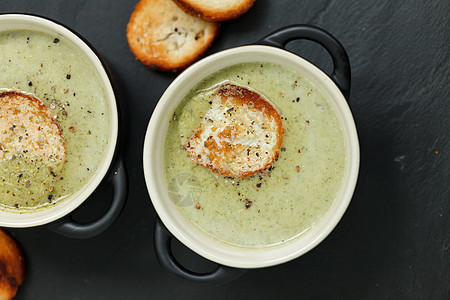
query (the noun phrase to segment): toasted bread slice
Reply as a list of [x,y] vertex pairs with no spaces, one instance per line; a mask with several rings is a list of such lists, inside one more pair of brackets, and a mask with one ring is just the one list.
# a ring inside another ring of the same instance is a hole
[[65,141],[61,130],[58,125],[52,117],[50,112],[44,104],[37,98],[30,94],[23,93],[19,91],[11,91],[0,91],[0,162],[5,159],[10,159],[10,155],[22,154],[28,156],[39,157],[48,161],[50,167],[56,168],[52,171],[57,172],[61,171],[66,160],[66,152]]
[[167,71],[178,71],[183,69],[201,57],[210,46],[218,34],[219,24],[212,22],[208,22],[190,15],[186,13],[171,0],[141,0],[136,6],[130,18],[127,28],[127,38],[131,50],[140,61],[151,68]]
[[25,275],[25,261],[21,250],[13,238],[7,234],[7,233],[0,229],[0,299],[12,299],[16,294],[19,286],[23,283]]
[[282,143],[284,131],[280,115],[268,100],[258,93],[244,87],[231,84],[225,84],[218,87],[211,102],[211,106],[198,126],[186,143],[185,148],[191,160],[210,169],[214,172],[230,177],[241,178],[254,174],[269,167],[277,157]]
[[204,20],[209,21],[221,22],[239,17],[248,11],[252,7],[255,0],[172,0],[176,3],[188,13],[194,16],[200,17]]

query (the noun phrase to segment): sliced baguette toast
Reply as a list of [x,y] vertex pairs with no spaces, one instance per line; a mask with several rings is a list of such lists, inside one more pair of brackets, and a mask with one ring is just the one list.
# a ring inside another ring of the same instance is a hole
[[190,15],[186,13],[171,0],[141,0],[136,6],[130,18],[127,28],[127,38],[131,50],[142,63],[154,69],[166,71],[180,71],[201,57],[210,46],[218,34],[219,24],[214,22],[208,22]]
[[252,7],[255,0],[172,0],[176,3],[188,13],[194,16],[200,17],[204,20],[209,21],[221,22],[239,17],[248,11]]
[[12,299],[16,295],[18,288],[23,282],[25,275],[25,264],[23,255],[19,247],[13,238],[1,229],[0,230],[0,300]]
[[210,103],[211,105],[204,117],[184,147],[192,161],[222,175],[237,178],[243,178],[269,168],[279,153],[283,138],[284,132],[280,115],[268,100],[258,93],[245,87],[229,84],[225,84],[218,87]]
[[66,160],[66,150],[65,141],[61,130],[51,115],[49,109],[37,98],[30,94],[12,90],[13,91],[0,91],[0,162],[5,159],[8,153],[25,153],[43,158],[46,160],[55,162],[53,167],[57,167],[59,172],[61,171]]

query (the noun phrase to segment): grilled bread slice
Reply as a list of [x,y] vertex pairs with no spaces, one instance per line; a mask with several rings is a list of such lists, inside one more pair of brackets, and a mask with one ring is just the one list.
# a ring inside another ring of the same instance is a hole
[[11,91],[0,91],[0,162],[5,159],[12,159],[10,157],[18,154],[35,158],[37,157],[49,161],[49,166],[55,169],[52,171],[56,173],[61,171],[66,161],[66,152],[65,141],[61,130],[58,125],[52,117],[50,112],[44,104],[37,98],[32,95],[18,91]]
[[192,135],[187,141],[185,148],[191,160],[210,169],[214,172],[236,178],[242,178],[264,170],[269,167],[277,157],[282,143],[284,131],[280,115],[270,102],[260,94],[245,87],[227,83],[218,87],[214,95],[209,109]]
[[252,7],[255,0],[174,0],[178,5],[191,15],[199,17],[207,21],[213,21],[217,22],[224,21],[236,18],[242,15],[246,12]]
[[201,57],[210,46],[218,34],[219,24],[214,22],[208,22],[190,15],[186,13],[171,0],[141,0],[136,6],[130,18],[127,28],[127,38],[131,50],[137,58],[144,64],[154,69],[166,71],[180,71]]
[[19,247],[13,238],[1,229],[0,230],[0,300],[12,299],[16,294],[19,286],[23,283],[25,275],[25,261],[22,253]]

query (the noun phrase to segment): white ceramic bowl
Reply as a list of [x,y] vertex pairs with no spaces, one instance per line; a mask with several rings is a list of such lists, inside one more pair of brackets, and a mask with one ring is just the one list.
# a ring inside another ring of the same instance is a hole
[[[143,159],[145,179],[150,197],[159,217],[170,232],[186,246],[202,256],[221,265],[240,268],[255,268],[271,266],[289,261],[309,251],[323,240],[335,227],[347,209],[353,194],[357,179],[359,167],[359,144],[354,121],[346,100],[338,87],[328,76],[315,66],[298,56],[282,49],[269,46],[257,45],[249,45],[226,50],[212,55],[203,59],[190,67],[174,80],[162,96],[153,113],[147,129],[144,145]],[[203,234],[179,213],[174,203],[169,197],[168,188],[165,177],[163,160],[164,152],[164,141],[169,122],[174,110],[186,94],[200,81],[210,74],[228,66],[251,61],[275,63],[294,70],[303,75],[315,84],[328,99],[338,118],[343,132],[346,150],[346,164],[343,185],[331,207],[324,217],[308,231],[291,241],[279,246],[256,249],[247,249],[224,245]]]
[[97,170],[86,184],[77,192],[57,205],[50,208],[33,212],[20,214],[8,211],[0,210],[0,226],[9,227],[30,227],[45,224],[57,220],[71,212],[85,201],[97,187],[105,176],[111,164],[115,151],[118,135],[118,115],[115,95],[107,73],[99,57],[89,45],[85,42],[76,34],[62,25],[44,18],[30,15],[14,14],[5,14],[0,16],[0,31],[22,29],[38,31],[49,34],[67,42],[75,49],[79,51],[96,69],[108,99],[110,115],[110,135],[109,144],[103,160]]

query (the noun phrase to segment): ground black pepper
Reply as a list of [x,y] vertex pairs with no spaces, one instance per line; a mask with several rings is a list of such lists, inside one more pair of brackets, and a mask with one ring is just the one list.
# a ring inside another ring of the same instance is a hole
[[245,204],[245,208],[248,209],[252,206],[253,202],[251,200],[247,199],[244,201],[246,201]]

